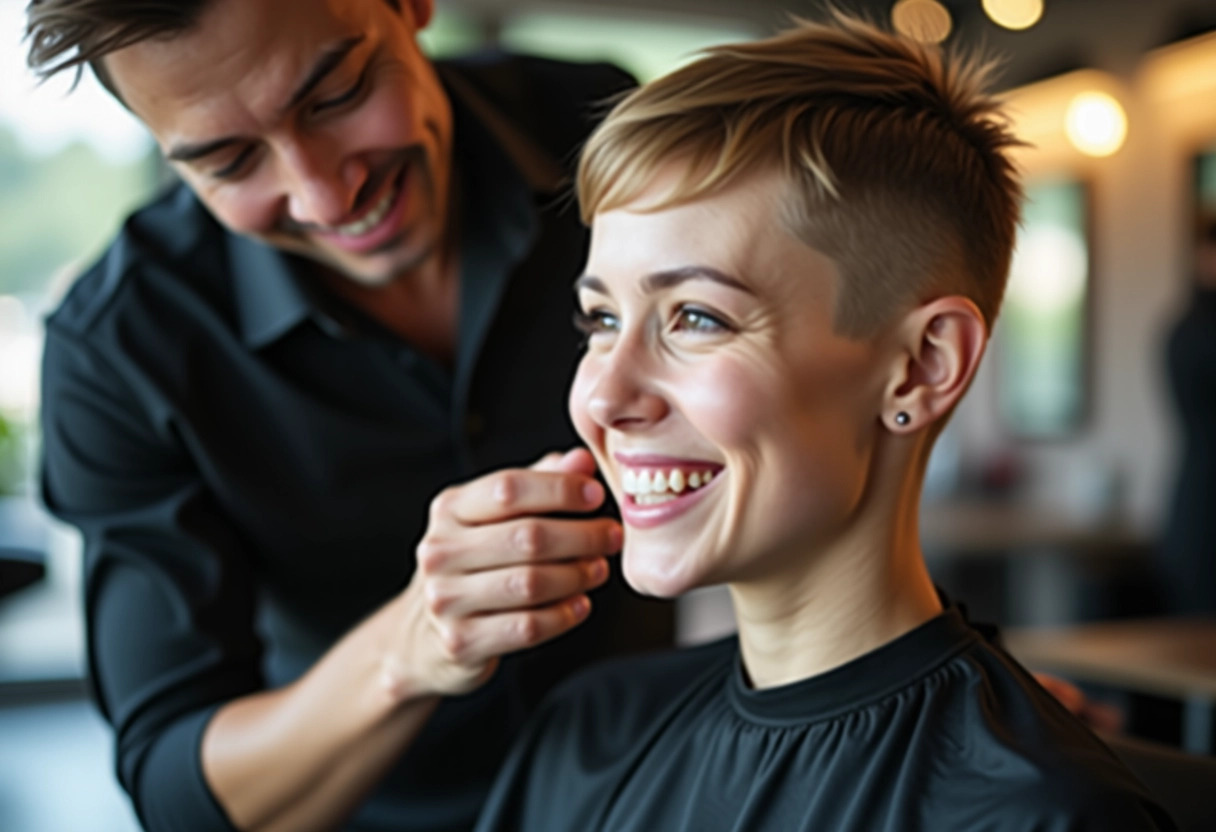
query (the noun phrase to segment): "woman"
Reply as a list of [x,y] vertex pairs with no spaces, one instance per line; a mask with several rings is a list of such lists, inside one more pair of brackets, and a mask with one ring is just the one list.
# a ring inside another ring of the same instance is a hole
[[1017,222],[1020,188],[1006,154],[1014,142],[982,88],[984,70],[838,15],[830,26],[803,23],[770,40],[720,48],[625,98],[592,137],[580,162],[579,197],[593,236],[586,271],[576,283],[588,345],[570,396],[571,416],[622,508],[625,578],[642,593],[669,598],[712,583],[730,586],[739,636],[706,646],[607,666],[571,681],[543,707],[508,759],[480,821],[479,830],[1029,830],[1147,830],[1173,827],[1129,773],[1010,657],[984,640],[934,589],[919,549],[917,519],[921,482],[934,440],[974,376],[1000,303]]

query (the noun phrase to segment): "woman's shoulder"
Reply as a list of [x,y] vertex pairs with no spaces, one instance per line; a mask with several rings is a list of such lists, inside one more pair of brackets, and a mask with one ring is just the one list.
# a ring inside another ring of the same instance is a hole
[[[983,809],[1010,821],[1010,828],[1029,828],[1070,819],[1070,829],[1172,829],[1163,811],[1115,754],[1036,681],[1032,675],[1002,648],[986,640],[979,640],[968,650],[958,656],[944,675],[949,681],[935,689],[937,724],[931,753],[944,777],[927,784],[927,791],[967,795],[967,811]],[[1116,820],[1124,826],[1106,826]],[[943,800],[944,805],[965,805]]]

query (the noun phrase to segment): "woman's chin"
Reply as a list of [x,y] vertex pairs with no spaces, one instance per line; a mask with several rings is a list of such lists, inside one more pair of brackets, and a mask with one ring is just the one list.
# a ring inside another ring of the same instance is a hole
[[660,598],[673,598],[705,585],[704,577],[690,567],[687,556],[677,557],[647,551],[642,547],[633,547],[627,544],[622,554],[622,566],[624,579],[634,590],[644,595]]

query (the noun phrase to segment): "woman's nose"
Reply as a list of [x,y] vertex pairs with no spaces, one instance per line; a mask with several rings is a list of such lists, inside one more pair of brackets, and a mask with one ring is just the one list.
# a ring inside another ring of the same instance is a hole
[[358,208],[356,203],[360,192],[368,177],[367,167],[356,158],[342,159],[339,151],[320,142],[308,143],[300,142],[286,152],[287,186],[287,207],[290,218],[297,224],[330,228],[351,221]]
[[619,430],[638,430],[661,421],[669,410],[668,403],[660,391],[652,363],[643,356],[640,349],[623,349],[619,348],[597,360],[601,362],[588,390],[587,411],[601,427]]

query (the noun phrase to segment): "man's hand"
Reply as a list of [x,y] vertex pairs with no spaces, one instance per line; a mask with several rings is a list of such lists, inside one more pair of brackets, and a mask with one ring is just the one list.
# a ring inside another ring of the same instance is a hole
[[593,477],[596,463],[588,452],[579,448],[566,454],[549,454],[530,468],[499,471],[442,492],[432,503],[429,526],[418,547],[416,574],[400,599],[404,622],[401,642],[386,646],[383,673],[386,685],[404,695],[458,695],[475,689],[491,676],[501,655],[546,642],[584,621],[591,609],[586,592],[604,583],[609,573],[605,556],[619,551],[622,543],[621,524],[609,518],[559,519],[543,515],[592,512],[604,502],[604,489]]
[[1067,710],[1093,730],[1100,733],[1115,734],[1121,732],[1124,718],[1122,712],[1116,707],[1091,700],[1076,686],[1058,677],[1043,673],[1034,673],[1035,680],[1057,699]]

